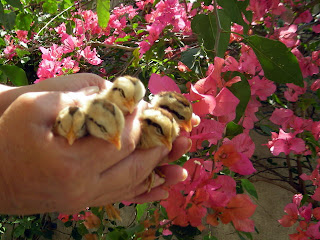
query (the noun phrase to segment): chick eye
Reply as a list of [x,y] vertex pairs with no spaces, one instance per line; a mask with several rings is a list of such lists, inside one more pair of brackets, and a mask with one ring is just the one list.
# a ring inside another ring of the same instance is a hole
[[156,127],[156,132],[161,135],[164,135],[163,132],[162,128],[159,126]]
[[115,87],[111,90],[115,91],[119,91],[120,95],[124,98],[126,98],[125,94],[123,89]]

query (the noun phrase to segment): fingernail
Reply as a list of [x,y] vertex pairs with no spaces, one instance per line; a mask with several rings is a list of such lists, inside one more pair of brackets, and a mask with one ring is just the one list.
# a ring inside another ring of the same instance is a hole
[[168,191],[164,191],[162,200],[164,200],[168,198],[169,196],[169,192]]
[[187,179],[188,175],[188,171],[185,169],[183,169],[183,175],[182,173],[183,179],[180,181],[185,181]]
[[151,187],[153,188],[157,187],[165,183],[165,178],[161,178],[156,176],[155,183],[154,181],[154,186]]
[[100,90],[98,86],[91,86],[84,88],[78,91],[79,92],[84,93],[86,95],[91,95],[99,92]]

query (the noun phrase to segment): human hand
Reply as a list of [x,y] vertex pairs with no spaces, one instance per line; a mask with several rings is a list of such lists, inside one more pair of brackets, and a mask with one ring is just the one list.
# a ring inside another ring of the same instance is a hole
[[97,91],[102,90],[110,86],[112,83],[102,78],[97,75],[88,73],[79,73],[65,76],[61,76],[54,78],[47,79],[36,84],[29,85],[27,86],[6,88],[5,91],[0,92],[0,115],[4,112],[11,103],[21,95],[25,93],[32,92],[52,91],[71,92],[75,92],[80,90],[85,91],[90,91],[89,93],[93,91]]
[[[81,210],[88,206],[99,206],[124,200],[143,202],[166,198],[167,193],[162,187],[177,183],[186,177],[186,172],[181,167],[173,165],[163,166],[161,170],[166,176],[165,183],[160,187],[156,187],[146,194],[149,185],[145,181],[155,167],[163,160],[174,161],[190,148],[190,142],[185,137],[179,137],[173,145],[173,150],[168,154],[166,147],[159,147],[146,150],[134,150],[140,136],[139,114],[147,105],[143,101],[132,114],[126,117],[126,125],[122,137],[122,148],[120,152],[112,145],[100,139],[89,136],[78,140],[70,147],[64,138],[54,136],[51,130],[58,112],[66,106],[82,104],[80,99],[85,95],[78,93],[41,92],[23,94],[14,101],[0,118],[0,149],[1,153],[0,186],[2,190],[0,194],[0,212],[10,214],[29,214],[55,211],[71,213]],[[157,177],[155,186],[161,185],[164,181]]]

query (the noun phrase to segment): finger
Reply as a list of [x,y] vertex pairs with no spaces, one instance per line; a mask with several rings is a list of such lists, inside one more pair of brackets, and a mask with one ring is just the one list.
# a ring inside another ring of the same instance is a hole
[[164,176],[162,176],[165,180],[164,186],[169,186],[174,185],[180,182],[185,180],[188,176],[188,174],[187,170],[182,167],[178,165],[165,165],[155,168]]
[[153,170],[159,163],[164,156],[168,154],[168,151],[166,147],[156,147],[151,149],[145,150],[137,150],[129,156],[113,166],[113,167],[101,173],[99,181],[97,183],[98,189],[97,187],[98,194],[106,190],[104,189],[109,189],[109,191],[113,191],[117,190],[126,189],[129,191],[133,190],[138,185],[144,181],[150,174]]
[[172,162],[178,160],[181,156],[189,151],[192,145],[192,141],[188,138],[183,136],[180,136],[176,138],[177,139],[173,142],[173,146],[171,151],[165,159],[163,159],[162,163],[167,163]]
[[191,122],[193,127],[196,127],[200,124],[201,120],[199,116],[193,113],[192,116]]
[[159,187],[152,189],[149,193],[147,192],[133,198],[127,200],[125,201],[136,203],[141,203],[157,201],[166,199],[169,195],[168,191],[160,187]]
[[[114,192],[110,192],[104,193],[93,201],[93,206],[100,206],[108,203],[112,203],[121,201],[125,201],[127,199],[132,199],[135,197],[147,192],[149,189],[149,181],[145,180],[145,181],[136,186],[135,188],[129,191],[127,190],[129,189],[118,190]],[[165,179],[160,177],[156,174],[155,177],[153,184],[153,188],[159,187],[160,186],[164,184],[165,180]]]

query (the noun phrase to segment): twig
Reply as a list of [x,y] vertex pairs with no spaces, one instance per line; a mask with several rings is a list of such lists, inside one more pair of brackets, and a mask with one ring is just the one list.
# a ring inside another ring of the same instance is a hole
[[279,184],[275,182],[273,181],[275,180],[261,179],[255,179],[253,180],[252,181],[252,182],[256,182],[261,181],[269,183],[277,186],[287,190],[293,193],[297,193],[296,189],[288,188],[288,187],[281,184]]
[[292,183],[293,183],[293,177],[291,169],[291,163],[289,155],[286,156],[286,161],[288,168],[289,182]]
[[217,30],[214,49],[216,56],[218,52],[219,44],[220,36],[222,29],[218,13],[217,4],[215,0],[212,2],[214,3],[214,7],[215,15],[217,23]]
[[74,6],[75,5],[71,5],[71,6],[64,10],[60,13],[54,17],[42,28],[40,30],[35,36],[35,40],[36,39],[38,38],[40,33],[46,28],[47,28],[48,25],[55,20],[55,19],[63,14]]

